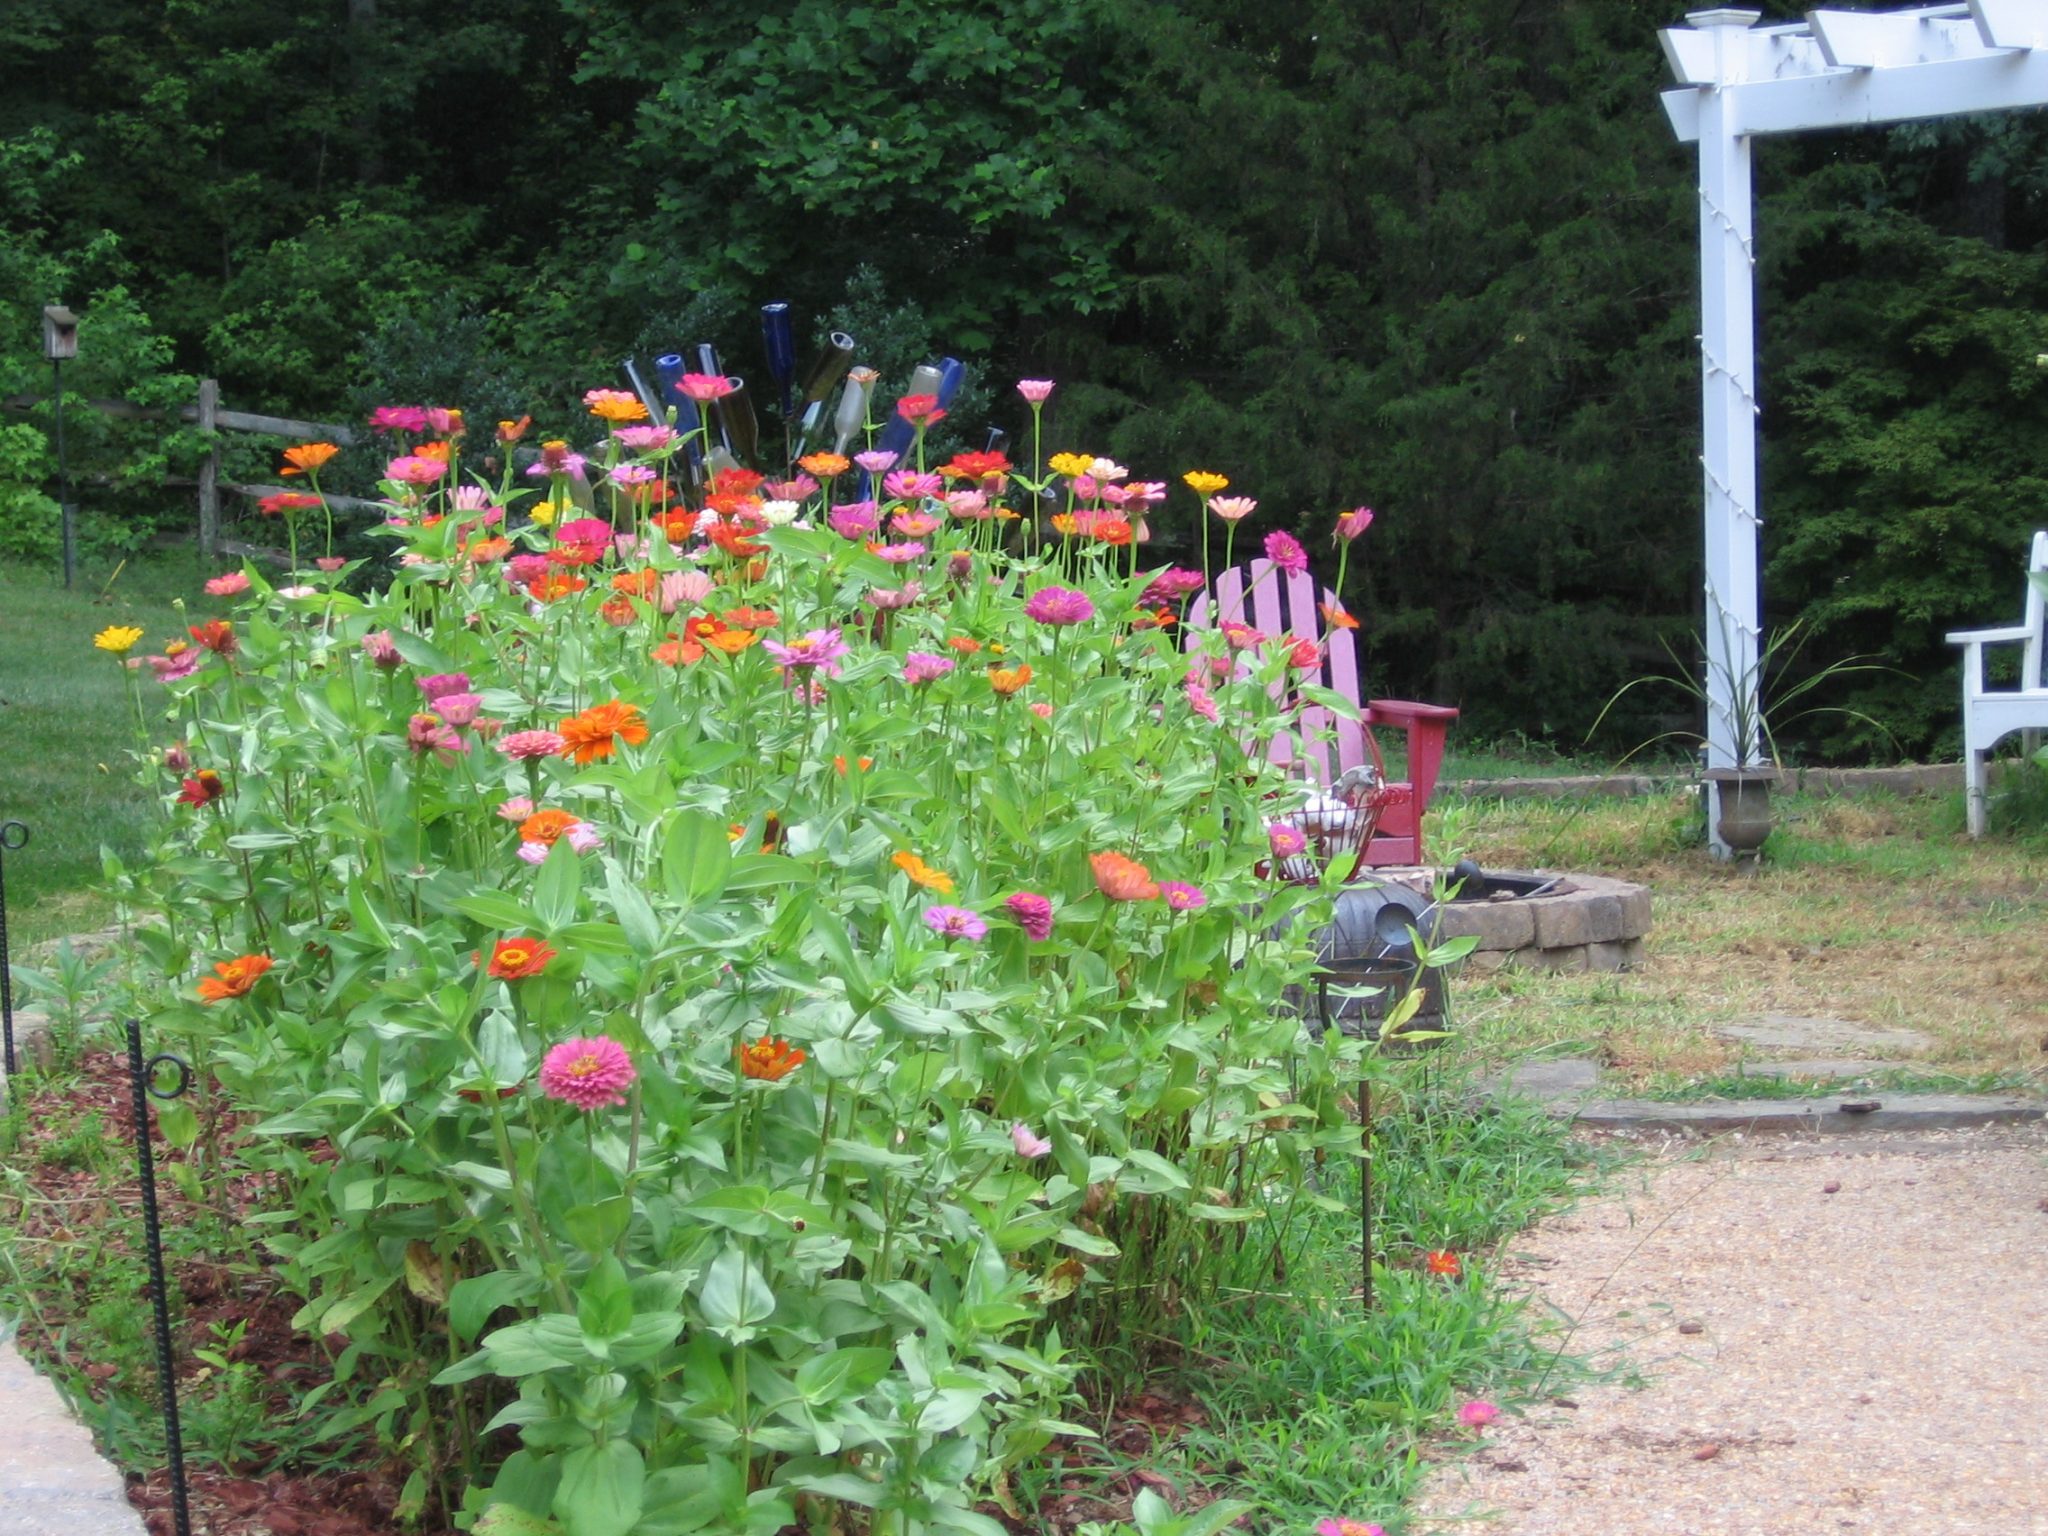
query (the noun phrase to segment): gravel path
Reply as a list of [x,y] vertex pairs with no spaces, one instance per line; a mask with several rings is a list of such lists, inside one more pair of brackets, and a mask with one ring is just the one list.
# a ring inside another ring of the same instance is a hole
[[1531,1536],[1832,1536],[1845,1532],[1951,1536],[2048,1536],[2048,1133],[2035,1126],[1807,1143],[1770,1138],[1664,1153],[1623,1177],[1621,1189],[1527,1233],[1505,1269],[1538,1300],[1581,1322],[1566,1351],[1635,1375],[1641,1387],[1561,1383],[1564,1400],[1500,1419],[1477,1454],[1437,1472],[1413,1530]]

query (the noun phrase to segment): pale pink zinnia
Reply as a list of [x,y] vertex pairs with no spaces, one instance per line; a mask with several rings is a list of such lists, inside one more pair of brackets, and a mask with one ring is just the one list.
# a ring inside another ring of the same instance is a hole
[[646,452],[659,450],[668,446],[676,436],[674,430],[665,424],[639,424],[615,427],[614,434],[623,446],[634,452]]
[[868,450],[854,455],[854,463],[860,468],[870,474],[878,474],[888,470],[897,462],[898,455],[894,451],[876,450]]
[[623,488],[635,488],[646,484],[657,478],[657,471],[649,466],[628,463],[615,466],[608,472],[609,481]]
[[899,537],[911,539],[925,539],[936,533],[941,525],[937,518],[927,513],[920,512],[900,511],[891,518],[891,530]]
[[676,382],[675,389],[689,399],[700,404],[712,402],[723,398],[735,392],[732,381],[724,376],[693,373],[686,373]]
[[392,632],[387,629],[366,634],[361,641],[361,646],[367,658],[377,667],[387,670],[395,669],[402,664],[402,657],[395,643]]
[[535,806],[533,801],[527,797],[522,796],[509,798],[495,806],[495,814],[502,819],[514,822],[522,822],[534,814]]
[[147,656],[146,661],[158,682],[167,683],[184,679],[196,672],[210,653],[204,647],[191,646],[174,657],[157,655]]
[[948,905],[928,907],[923,916],[926,925],[943,938],[976,941],[986,936],[987,924],[978,914],[969,909]]
[[1274,530],[1267,534],[1264,541],[1264,547],[1267,558],[1277,568],[1290,574],[1305,572],[1308,567],[1308,558],[1305,550],[1293,536],[1281,530]]
[[407,455],[391,460],[386,468],[385,477],[391,481],[421,487],[434,484],[446,475],[449,466],[444,461],[417,456]]
[[569,1039],[554,1047],[544,1057],[538,1077],[543,1094],[586,1111],[626,1104],[624,1090],[633,1083],[637,1074],[624,1047],[607,1036]]
[[881,545],[874,548],[873,553],[886,562],[894,564],[906,564],[921,558],[927,551],[927,546],[922,542],[911,541]]
[[903,660],[903,678],[906,683],[914,686],[932,681],[955,670],[956,664],[952,658],[919,651],[909,651]]
[[1211,723],[1219,722],[1219,710],[1214,698],[1202,684],[1191,679],[1182,685],[1185,696],[1192,711]]
[[497,749],[515,762],[556,757],[564,753],[567,746],[565,738],[553,730],[525,730],[505,735],[496,743]]
[[1055,381],[1049,380],[1026,379],[1018,381],[1016,388],[1021,397],[1034,406],[1041,405],[1055,389]]
[[1209,501],[1209,507],[1217,516],[1227,522],[1235,522],[1249,515],[1256,509],[1258,502],[1254,498],[1213,496]]
[[864,595],[864,601],[879,612],[899,611],[915,602],[922,592],[921,584],[912,580],[899,588],[870,588]]
[[1094,616],[1095,607],[1086,594],[1074,589],[1052,586],[1038,590],[1025,604],[1025,615],[1037,622],[1052,625],[1066,625],[1082,622]]
[[834,533],[848,540],[860,540],[877,529],[879,521],[876,503],[872,501],[847,503],[833,507],[827,518],[828,525]]
[[1053,927],[1053,909],[1051,901],[1042,894],[1026,891],[1019,891],[1006,898],[1005,905],[1012,918],[1031,940],[1041,942],[1049,938]]
[[943,498],[951,514],[964,520],[985,520],[993,515],[985,493],[978,490],[958,490],[949,493]]
[[670,571],[661,575],[656,604],[663,614],[673,613],[683,606],[701,603],[713,590],[713,582],[709,575],[701,571],[676,572]]
[[205,582],[204,589],[211,596],[231,596],[247,591],[250,586],[250,579],[246,573],[241,571],[234,571],[212,578]]
[[1038,1136],[1022,1121],[1013,1123],[1010,1133],[1014,1149],[1021,1158],[1034,1159],[1047,1155],[1052,1149],[1052,1143],[1047,1139]]
[[470,692],[462,692],[442,695],[429,702],[431,710],[450,726],[459,728],[466,727],[474,723],[481,711],[483,701],[480,695]]

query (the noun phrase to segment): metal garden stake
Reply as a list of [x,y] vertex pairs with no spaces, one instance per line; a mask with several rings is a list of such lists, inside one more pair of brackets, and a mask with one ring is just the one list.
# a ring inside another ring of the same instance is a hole
[[[140,1022],[131,1018],[126,1024],[138,1166],[155,1325],[155,1336],[176,1536],[192,1536],[177,1395],[167,1290],[149,1127],[148,1098],[171,1100],[183,1095],[190,1085],[191,1069],[183,1059],[165,1052],[144,1060]],[[176,1071],[173,1086],[159,1089],[153,1080],[159,1067],[170,1067]]]
[[11,820],[0,824],[0,1037],[4,1037],[4,1066],[7,1077],[11,1080],[17,1069],[13,1022],[13,1007],[7,930],[4,870],[4,852],[22,849],[30,836],[26,824]]

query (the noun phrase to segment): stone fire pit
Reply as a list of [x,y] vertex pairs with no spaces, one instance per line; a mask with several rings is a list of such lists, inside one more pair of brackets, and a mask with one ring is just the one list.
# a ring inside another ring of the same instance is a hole
[[[1651,895],[1646,887],[1610,877],[1527,870],[1487,870],[1488,882],[1537,890],[1539,894],[1519,895],[1502,891],[1446,904],[1441,910],[1439,939],[1474,935],[1479,945],[1465,964],[1483,973],[1509,965],[1558,970],[1623,970],[1641,963],[1652,918]],[[1429,897],[1440,871],[1375,870],[1376,877],[1397,881]]]

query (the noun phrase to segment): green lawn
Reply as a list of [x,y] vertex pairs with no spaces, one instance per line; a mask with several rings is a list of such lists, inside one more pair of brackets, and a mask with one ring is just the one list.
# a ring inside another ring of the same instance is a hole
[[[115,659],[93,647],[92,635],[109,625],[138,625],[146,632],[134,655],[157,650],[195,619],[224,611],[224,602],[204,596],[196,550],[154,553],[120,568],[82,569],[70,592],[54,570],[0,570],[0,741],[5,743],[6,772],[0,775],[0,820],[19,820],[31,830],[27,846],[4,856],[9,933],[16,956],[38,940],[99,925],[107,919],[106,906],[92,895],[103,845],[126,857],[141,851],[155,807],[134,773],[135,721],[123,671]],[[146,671],[137,683],[146,706],[161,696]],[[185,598],[188,615],[173,605]]]

